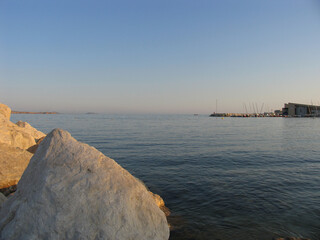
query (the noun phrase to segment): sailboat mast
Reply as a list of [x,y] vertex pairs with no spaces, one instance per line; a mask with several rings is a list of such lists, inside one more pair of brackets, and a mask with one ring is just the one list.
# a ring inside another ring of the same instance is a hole
[[218,113],[218,99],[216,99],[216,113]]
[[264,102],[261,107],[260,113],[262,113],[263,108],[264,104]]

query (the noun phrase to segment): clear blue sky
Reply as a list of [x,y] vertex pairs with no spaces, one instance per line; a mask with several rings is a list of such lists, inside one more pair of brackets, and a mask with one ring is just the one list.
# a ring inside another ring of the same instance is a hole
[[320,103],[320,1],[310,0],[137,0],[117,1],[71,0],[0,0],[0,101],[17,110],[73,112],[138,113],[201,113],[208,114],[216,110],[216,99],[218,99],[218,112],[244,112],[243,104],[256,103],[268,107],[263,110],[282,108],[283,102]]

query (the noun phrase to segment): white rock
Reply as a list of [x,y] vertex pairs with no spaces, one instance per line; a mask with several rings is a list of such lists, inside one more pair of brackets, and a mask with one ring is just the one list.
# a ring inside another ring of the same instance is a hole
[[8,120],[10,120],[11,112],[11,110],[7,105],[0,103],[0,115],[2,115]]
[[39,131],[31,126],[29,123],[21,121],[19,121],[15,124],[18,126],[24,129],[25,132],[30,134],[33,138],[38,139],[42,138],[43,137],[47,135],[40,131]]
[[105,156],[94,148],[82,143],[78,142],[67,132],[56,128],[43,140],[19,182],[17,192],[4,203],[0,213],[0,239],[71,239],[148,240],[169,239],[169,229],[165,215],[158,207],[144,185],[125,170],[113,160]]

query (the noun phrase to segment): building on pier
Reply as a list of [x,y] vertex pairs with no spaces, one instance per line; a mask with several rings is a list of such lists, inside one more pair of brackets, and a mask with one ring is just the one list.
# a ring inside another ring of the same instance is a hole
[[286,103],[282,109],[282,112],[283,116],[296,117],[319,117],[320,115],[320,106],[303,104],[295,103]]

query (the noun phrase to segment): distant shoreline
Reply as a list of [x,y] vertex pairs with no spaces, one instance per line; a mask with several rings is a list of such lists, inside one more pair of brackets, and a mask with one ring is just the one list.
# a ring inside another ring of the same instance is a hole
[[10,113],[15,114],[58,114],[58,112],[32,112],[18,111],[13,111]]

